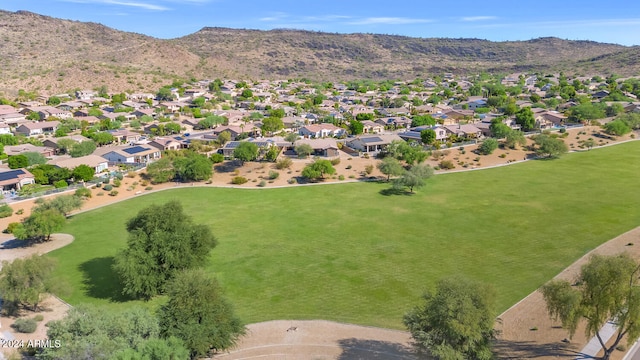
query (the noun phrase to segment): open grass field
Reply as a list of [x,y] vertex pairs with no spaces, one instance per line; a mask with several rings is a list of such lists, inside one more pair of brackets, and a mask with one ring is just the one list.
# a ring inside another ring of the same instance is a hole
[[[63,298],[72,304],[87,302],[117,307],[129,306],[132,302],[121,297],[110,266],[114,255],[126,242],[125,221],[149,204],[179,199],[197,222],[210,224],[220,243],[211,256],[209,270],[217,275],[241,318],[248,323],[274,319],[322,319],[392,328],[402,328],[402,315],[418,301],[422,292],[441,277],[458,273],[496,286],[500,311],[505,310],[594,247],[640,224],[640,191],[636,188],[640,174],[640,141],[581,153],[573,153],[554,161],[532,161],[494,169],[435,176],[414,195],[383,195],[386,184],[362,183],[255,190],[211,188],[185,188],[151,194],[74,216],[62,231],[75,235],[75,243],[49,254],[60,262],[55,275],[71,284],[71,292]],[[149,306],[156,307],[164,299],[155,299]]]

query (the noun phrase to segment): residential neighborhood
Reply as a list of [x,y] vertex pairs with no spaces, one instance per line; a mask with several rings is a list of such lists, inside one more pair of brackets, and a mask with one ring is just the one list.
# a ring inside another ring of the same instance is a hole
[[[254,142],[264,151],[272,146],[295,155],[296,145],[307,144],[313,149],[313,156],[335,158],[343,148],[361,155],[376,155],[393,141],[410,141],[434,149],[444,149],[467,143],[477,143],[494,136],[494,124],[501,123],[514,131],[532,133],[588,124],[592,121],[602,121],[626,112],[639,112],[639,78],[605,79],[598,77],[567,78],[562,74],[550,75],[515,73],[502,78],[479,78],[450,76],[362,85],[358,81],[341,84],[314,84],[310,82],[290,80],[204,80],[188,83],[175,83],[156,94],[99,93],[91,88],[65,94],[38,94],[34,98],[8,99],[0,108],[0,133],[17,139],[5,142],[4,153],[8,157],[29,153],[40,153],[49,163],[71,169],[84,162],[96,170],[96,176],[110,168],[130,164],[145,165],[160,159],[165,151],[191,148],[196,144],[214,145],[207,152],[218,152],[228,159],[233,159],[233,149],[242,141]],[[69,154],[69,143],[93,142],[96,146],[92,153]],[[422,135],[426,130],[434,130],[435,136],[430,143],[423,143]],[[290,145],[282,137],[294,133],[300,138]]]

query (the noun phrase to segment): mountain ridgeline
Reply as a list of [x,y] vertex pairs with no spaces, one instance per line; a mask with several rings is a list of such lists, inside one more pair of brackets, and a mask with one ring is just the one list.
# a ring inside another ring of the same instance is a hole
[[94,88],[106,84],[111,91],[153,91],[176,78],[220,78],[273,79],[306,77],[311,79],[337,81],[365,78],[376,79],[410,79],[448,72],[464,75],[482,72],[505,73],[526,71],[565,72],[573,74],[603,74],[637,75],[640,71],[640,48],[586,41],[572,41],[555,38],[542,38],[526,41],[495,42],[477,39],[424,38],[374,34],[342,34],[280,29],[268,31],[206,27],[197,32],[180,38],[165,40],[134,33],[120,31],[95,23],[64,20],[23,11],[13,12],[0,11],[0,39],[2,46],[0,57],[0,92],[14,92],[19,89],[46,91],[52,93],[77,88]]

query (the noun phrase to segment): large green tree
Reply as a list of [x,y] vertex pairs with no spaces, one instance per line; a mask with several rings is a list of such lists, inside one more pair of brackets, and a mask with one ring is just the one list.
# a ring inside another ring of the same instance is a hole
[[234,345],[240,335],[244,334],[245,329],[241,322],[236,316],[231,305],[223,296],[222,290],[213,276],[200,269],[193,269],[179,272],[167,287],[168,302],[161,309],[159,313],[161,334],[166,337],[175,337],[181,339],[190,351],[193,358],[206,356],[211,350],[216,351],[228,349]]
[[492,121],[490,126],[490,130],[493,137],[497,139],[501,139],[506,137],[512,130],[510,127],[499,120],[500,121]]
[[397,159],[393,157],[388,156],[384,158],[383,157],[382,161],[377,164],[378,169],[384,174],[387,175],[387,181],[389,181],[391,176],[398,176],[402,174],[405,170]]
[[188,153],[188,156],[182,157],[178,157],[173,160],[173,167],[176,172],[176,176],[183,181],[200,181],[210,179],[213,173],[212,163],[210,159],[204,155],[193,153]]
[[284,128],[284,124],[281,118],[275,117],[267,117],[262,120],[262,131],[267,135],[269,135],[280,130]]
[[533,130],[535,127],[535,118],[531,108],[525,107],[516,112],[515,117],[515,122],[521,126],[522,131],[527,132]]
[[81,164],[73,169],[72,174],[73,177],[76,182],[79,181],[89,181],[93,179],[95,175],[95,170],[94,168],[84,164]]
[[330,175],[334,174],[336,171],[330,161],[325,159],[317,159],[312,163],[304,167],[302,171],[302,176],[308,179],[313,180],[324,179],[324,174]]
[[4,309],[11,313],[15,312],[22,306],[27,307],[35,312],[45,293],[49,292],[54,284],[52,280],[52,272],[56,264],[51,258],[34,255],[25,259],[17,258],[13,262],[5,261],[2,262],[2,269],[0,272],[0,290],[4,304]]
[[533,138],[537,146],[536,153],[541,156],[552,158],[556,158],[568,152],[568,147],[564,141],[560,138],[555,137],[545,134],[539,134]]
[[426,184],[426,180],[432,176],[433,176],[434,172],[433,168],[427,165],[413,165],[409,170],[404,172],[401,176],[394,180],[393,186],[398,189],[406,187],[409,188],[410,192],[413,193],[414,188],[422,187]]
[[312,146],[306,143],[302,143],[296,146],[295,146],[294,150],[298,156],[298,157],[303,158],[305,158],[312,154],[314,150],[313,150]]
[[145,360],[160,359],[183,360],[189,359],[189,353],[180,340],[175,338],[160,339],[160,332],[158,320],[149,310],[139,307],[134,307],[118,312],[106,308],[102,308],[86,305],[80,305],[70,309],[67,315],[63,319],[49,322],[47,334],[48,338],[59,342],[60,346],[45,347],[39,355],[37,359],[54,360]]
[[495,295],[492,287],[464,278],[455,277],[441,280],[437,283],[435,292],[428,291],[423,295],[424,302],[405,315],[404,322],[411,333],[417,347],[422,350],[426,350],[437,358],[445,360],[461,360],[465,359],[478,360],[492,359],[491,342],[494,334],[493,327],[495,319]]
[[486,138],[478,147],[478,152],[483,155],[488,155],[493,153],[498,147],[498,141],[494,138]]
[[243,141],[234,149],[233,156],[234,158],[239,160],[243,163],[247,161],[252,161],[256,160],[259,152],[258,146],[254,142]]
[[164,183],[173,180],[176,174],[172,161],[166,157],[162,158],[149,164],[146,169],[146,175],[150,180],[154,184]]
[[423,143],[427,145],[429,145],[433,144],[436,140],[437,135],[436,134],[435,130],[431,129],[425,129],[420,132],[420,136]]
[[161,205],[152,205],[142,210],[134,217],[127,222],[126,227],[129,234],[126,248],[119,251],[115,259],[114,269],[121,279],[123,287],[123,294],[139,298],[149,299],[155,295],[163,293],[167,281],[173,278],[178,271],[203,265],[207,260],[210,250],[214,248],[217,242],[210,229],[204,225],[194,224],[192,219],[184,213],[182,206],[179,201],[171,201]]
[[616,119],[604,125],[605,132],[611,135],[617,136],[621,136],[626,134],[632,131],[631,127],[628,126],[624,121]]
[[29,162],[28,158],[24,155],[15,155],[9,157],[7,162],[10,169],[27,168],[25,167],[29,166]]
[[23,220],[22,225],[19,229],[14,230],[14,235],[19,239],[39,242],[51,240],[51,234],[61,229],[65,222],[65,217],[58,209],[51,208],[35,211],[28,217]]
[[[574,286],[568,280],[552,280],[541,288],[549,314],[552,318],[559,319],[564,327],[569,331],[570,336],[574,335],[580,322],[586,322],[585,333],[588,338],[596,336],[605,354],[600,359],[607,360],[626,334],[629,344],[640,336],[640,265],[627,254],[611,256],[593,255],[588,263],[583,266]],[[599,331],[608,321],[615,321],[615,331],[612,342],[602,338]]]
[[96,149],[96,144],[92,139],[87,141],[83,141],[72,145],[68,152],[72,157],[80,157],[89,155],[93,153]]

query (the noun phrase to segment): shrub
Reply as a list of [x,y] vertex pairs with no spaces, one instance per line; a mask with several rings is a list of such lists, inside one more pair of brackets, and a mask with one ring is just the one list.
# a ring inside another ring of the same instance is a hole
[[296,184],[297,182],[296,178],[290,178],[288,181],[289,184]]
[[502,154],[498,156],[501,158],[506,158],[507,155],[506,154]]
[[79,188],[74,192],[75,196],[83,198],[91,198],[91,190],[88,188]]
[[561,128],[560,127],[559,132],[563,134],[566,133],[567,129],[566,131],[566,128]]
[[276,168],[281,170],[282,169],[289,168],[292,164],[292,160],[289,158],[282,158],[276,162]]
[[115,179],[122,180],[123,178],[124,177],[122,173],[116,173],[115,178]]
[[339,159],[341,158],[335,158],[331,160],[331,164],[334,165],[334,166],[339,164],[341,160]]
[[619,351],[623,352],[627,350],[626,346],[624,344],[621,344],[617,345],[615,349]]
[[8,233],[13,233],[14,230],[18,227],[22,225],[20,222],[12,222],[8,224],[6,229],[5,232]]
[[145,187],[149,185],[149,182],[146,180],[142,180],[140,184],[142,185],[140,186],[145,186]]
[[98,194],[97,192],[97,196],[104,196],[104,193],[103,192],[99,192]]
[[145,190],[150,191],[148,190],[153,190],[153,187],[149,186],[145,187]]
[[116,187],[120,187],[121,185],[121,180],[117,178],[115,178],[113,182],[113,186]]
[[348,165],[348,167],[347,165],[345,169],[350,170],[348,169],[352,169],[352,165]]
[[68,182],[67,184],[66,180],[61,180],[54,182],[54,184],[53,184],[56,189],[61,188],[69,187],[68,186]]
[[20,215],[24,214],[24,209],[20,209],[15,212],[16,215]]
[[344,180],[345,179],[344,175],[339,175],[338,178],[338,180]]
[[369,164],[365,166],[365,172],[368,176],[369,175],[373,172],[374,166],[371,164]]
[[18,318],[12,325],[13,328],[17,331],[21,333],[33,333],[36,331],[37,327],[37,323],[34,319],[22,318]]
[[0,206],[0,218],[3,218],[11,216],[13,214],[13,210],[9,205],[5,204],[4,204]]
[[115,196],[118,195],[119,192],[117,190],[113,190],[109,192],[110,197],[111,196]]
[[101,182],[100,182],[96,184],[96,188],[101,188],[102,184]]
[[113,188],[113,186],[109,184],[106,185],[102,188],[106,191],[111,191]]
[[264,187],[266,186],[266,182],[267,181],[263,180],[256,186],[260,187]]
[[33,319],[38,322],[42,321],[44,320],[44,316],[41,314],[35,315]]
[[237,176],[233,178],[231,182],[233,184],[239,185],[248,182],[248,179],[244,178],[246,177],[239,176]]
[[210,156],[210,159],[214,164],[221,163],[224,161],[224,155],[216,153],[215,153]]
[[127,177],[131,178],[135,178],[136,174],[136,172],[134,171],[130,171],[127,173]]
[[275,171],[269,171],[269,177],[267,177],[271,180],[274,180],[278,178],[279,176],[279,172]]
[[105,184],[109,184],[111,179],[108,177],[106,177],[102,182]]
[[439,167],[442,169],[448,170],[451,169],[455,168],[455,167],[454,163],[450,160],[444,160],[439,163]]

